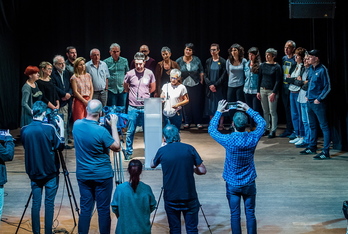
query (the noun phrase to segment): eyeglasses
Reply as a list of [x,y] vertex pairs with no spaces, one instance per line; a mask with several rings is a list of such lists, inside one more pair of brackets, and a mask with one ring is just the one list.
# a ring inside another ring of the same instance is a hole
[[211,52],[213,52],[217,51],[217,49],[210,49]]
[[44,68],[47,70],[52,71],[52,68]]
[[177,77],[170,77],[170,79],[177,80],[179,78]]
[[141,51],[140,52],[144,53],[149,51],[146,50],[143,50]]

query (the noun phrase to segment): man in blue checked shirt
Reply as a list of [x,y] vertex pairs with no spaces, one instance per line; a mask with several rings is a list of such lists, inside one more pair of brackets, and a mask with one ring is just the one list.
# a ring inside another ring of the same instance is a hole
[[[221,100],[218,104],[217,110],[210,123],[208,131],[212,138],[222,145],[226,150],[226,156],[222,178],[226,181],[226,195],[229,203],[231,216],[231,228],[233,234],[241,234],[240,213],[240,206],[241,196],[243,198],[247,223],[247,228],[248,234],[257,234],[257,229],[255,211],[256,189],[255,180],[257,176],[254,161],[254,153],[257,145],[264,132],[266,123],[259,113],[253,110],[245,103],[239,101],[236,108],[238,111],[234,114],[232,126],[233,126],[234,130],[231,134],[223,134],[218,131],[219,120],[222,114],[222,113],[230,111],[226,108],[227,104],[226,100]],[[245,131],[248,123],[248,118],[247,113],[255,122],[257,126],[255,130],[250,132]]]

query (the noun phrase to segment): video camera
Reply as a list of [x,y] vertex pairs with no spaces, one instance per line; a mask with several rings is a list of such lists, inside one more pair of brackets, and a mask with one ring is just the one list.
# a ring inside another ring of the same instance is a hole
[[5,141],[13,140],[13,138],[9,132],[9,129],[0,129],[0,143],[7,142]]
[[127,127],[128,119],[129,121],[128,115],[124,113],[125,111],[125,107],[123,106],[118,106],[112,105],[114,106],[104,106],[102,110],[105,115],[105,116],[100,118],[100,121],[101,125],[107,128],[111,135],[111,129],[110,125],[106,122],[106,120],[110,120],[110,115],[113,114],[117,115],[118,116],[118,120],[117,125],[118,131],[121,131],[121,129]]
[[53,125],[56,129],[59,134],[60,132],[60,128],[57,123],[59,120],[58,114],[62,119],[63,119],[62,115],[58,113],[58,109],[55,109],[53,110],[49,108],[47,108],[46,112],[45,121]]

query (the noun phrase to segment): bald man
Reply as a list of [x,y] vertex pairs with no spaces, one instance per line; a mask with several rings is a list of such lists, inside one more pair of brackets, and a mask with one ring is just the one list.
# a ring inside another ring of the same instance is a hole
[[[146,45],[142,45],[139,50],[139,52],[143,53],[145,56],[145,68],[150,69],[155,75],[155,71],[157,64],[157,63],[153,58],[149,57],[149,55],[150,51],[148,46]],[[135,67],[135,65],[134,60],[131,62],[130,69],[134,69]]]
[[76,173],[80,194],[80,207],[81,211],[78,224],[78,233],[83,234],[88,234],[89,230],[90,222],[93,213],[94,205],[96,202],[99,219],[99,233],[110,233],[111,220],[110,215],[110,208],[111,196],[113,188],[113,170],[111,164],[109,153],[109,149],[116,152],[120,150],[120,142],[117,129],[117,123],[118,117],[111,113],[110,120],[106,122],[111,126],[112,135],[105,127],[99,125],[99,119],[102,114],[102,104],[99,100],[93,99],[87,103],[87,116],[86,118],[75,121],[73,128],[73,134],[75,143],[76,155]]

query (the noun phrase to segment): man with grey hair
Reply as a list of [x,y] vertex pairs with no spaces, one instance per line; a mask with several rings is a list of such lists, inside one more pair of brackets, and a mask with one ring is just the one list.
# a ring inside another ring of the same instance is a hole
[[66,143],[65,148],[69,149],[73,148],[67,144],[69,140],[68,134],[69,124],[69,120],[71,116],[72,94],[72,89],[70,81],[70,73],[66,70],[66,66],[63,55],[56,55],[53,59],[53,70],[51,76],[53,82],[56,87],[57,92],[59,97],[59,101],[60,105],[59,112],[63,117],[65,128],[64,136],[66,140],[65,143]]
[[120,141],[117,129],[118,116],[114,114],[110,114],[110,120],[106,120],[111,128],[111,133],[104,127],[99,125],[99,119],[102,114],[102,104],[99,100],[93,99],[87,103],[87,114],[86,118],[75,121],[73,130],[76,152],[76,173],[80,194],[80,205],[81,211],[78,224],[78,233],[83,234],[88,234],[89,230],[90,222],[92,216],[95,203],[97,207],[99,220],[99,233],[110,233],[111,218],[110,217],[110,205],[113,186],[113,170],[111,164],[109,153],[109,149],[115,152],[120,151]]
[[175,68],[180,69],[179,65],[174,61],[170,59],[172,54],[170,48],[166,46],[165,46],[161,48],[161,52],[162,58],[163,60],[157,63],[155,74],[156,82],[156,88],[155,97],[159,97],[161,93],[161,89],[163,85],[169,82],[170,82],[170,71]]
[[[236,105],[229,104],[224,100],[220,100],[215,114],[210,123],[208,131],[212,138],[222,145],[226,150],[226,156],[223,174],[223,178],[226,182],[226,194],[229,204],[231,216],[231,223],[232,233],[241,233],[240,212],[240,203],[242,196],[244,201],[245,212],[247,223],[247,232],[250,234],[256,234],[257,230],[255,212],[256,188],[255,180],[257,176],[254,161],[254,153],[257,145],[264,132],[266,122],[258,112],[253,110],[245,103],[238,101]],[[232,125],[235,131],[230,134],[223,134],[218,131],[219,120],[224,112],[227,112],[231,109],[236,109],[240,111],[234,114]],[[257,125],[255,130],[250,132],[245,131],[248,121],[247,113],[254,121]]]
[[285,131],[281,134],[278,136],[283,137],[287,137],[291,140],[295,139],[296,138],[296,134],[295,134],[291,116],[290,101],[290,95],[289,84],[286,79],[290,78],[290,74],[295,70],[297,64],[295,56],[296,43],[291,40],[287,40],[284,47],[284,51],[285,55],[282,58],[283,81],[282,87],[281,90],[281,96],[284,107],[285,114],[286,120],[286,127]]
[[129,70],[128,61],[126,58],[120,56],[121,50],[120,45],[116,43],[112,43],[109,51],[111,56],[104,60],[108,67],[110,76],[108,80],[108,92],[107,105],[110,106],[116,105],[117,106],[121,106],[125,107],[126,105],[127,94],[124,90],[123,83],[125,75]]
[[91,75],[93,84],[94,91],[93,95],[93,99],[97,99],[101,101],[104,107],[107,103],[108,85],[108,78],[110,77],[109,70],[107,64],[103,61],[100,60],[100,53],[99,49],[95,48],[90,51],[90,56],[91,60],[86,63],[86,71]]
[[135,68],[127,72],[124,81],[124,86],[125,92],[129,93],[128,117],[129,117],[127,133],[126,138],[126,160],[130,159],[133,152],[133,143],[135,131],[137,126],[143,126],[144,120],[144,99],[149,98],[151,93],[155,91],[156,87],[156,81],[153,72],[145,67],[145,56],[142,52],[137,52],[134,57],[135,64]]

